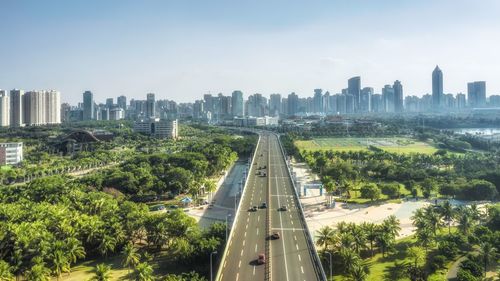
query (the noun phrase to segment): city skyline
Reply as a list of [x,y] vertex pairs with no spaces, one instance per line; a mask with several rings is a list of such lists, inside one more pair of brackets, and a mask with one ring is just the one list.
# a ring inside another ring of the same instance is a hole
[[[488,95],[500,93],[500,83],[494,75],[500,71],[500,55],[495,51],[500,35],[500,22],[496,16],[500,3],[493,1],[470,2],[472,1],[426,1],[402,3],[398,1],[381,1],[377,3],[330,1],[316,1],[306,5],[281,1],[245,4],[222,1],[194,4],[152,1],[140,4],[129,1],[108,1],[101,3],[49,1],[2,2],[0,6],[6,12],[6,18],[0,29],[4,41],[13,43],[0,45],[0,58],[4,71],[0,78],[0,84],[3,89],[56,89],[62,93],[63,102],[77,103],[83,90],[91,89],[98,101],[107,97],[125,95],[131,98],[139,98],[145,93],[155,93],[158,99],[169,99],[181,102],[191,101],[208,92],[230,94],[236,88],[247,94],[261,93],[267,96],[273,93],[287,94],[291,92],[306,96],[318,87],[335,93],[346,87],[345,82],[349,77],[362,76],[364,86],[373,87],[377,93],[383,86],[398,80],[405,84],[405,94],[421,96],[432,92],[430,71],[437,63],[444,72],[444,93],[466,93],[469,81],[487,81]],[[35,46],[31,42],[43,43]]]

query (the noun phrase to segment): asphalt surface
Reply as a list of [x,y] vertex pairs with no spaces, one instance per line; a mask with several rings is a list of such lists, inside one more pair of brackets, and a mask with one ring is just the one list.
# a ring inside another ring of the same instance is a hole
[[[265,280],[267,268],[269,272],[272,281],[283,280],[291,281],[296,280],[321,280],[314,269],[312,253],[308,248],[307,239],[307,231],[300,218],[299,204],[294,196],[293,186],[287,170],[285,160],[281,152],[277,136],[271,134],[263,133],[256,151],[255,164],[251,165],[250,176],[241,203],[238,220],[234,226],[233,233],[230,239],[227,254],[221,262],[221,273],[218,280]],[[257,255],[265,252],[266,241],[269,247],[269,256],[266,256],[266,265],[256,265]],[[271,220],[269,233],[277,232],[281,235],[279,239],[268,239],[266,224],[266,211]],[[247,210],[253,206],[260,206],[262,202],[266,202],[268,206],[264,209],[259,208],[255,213]],[[265,177],[258,175],[258,167],[267,166],[261,171],[266,173]],[[281,206],[286,206],[287,211],[278,211]],[[269,194],[270,202],[266,201]]]

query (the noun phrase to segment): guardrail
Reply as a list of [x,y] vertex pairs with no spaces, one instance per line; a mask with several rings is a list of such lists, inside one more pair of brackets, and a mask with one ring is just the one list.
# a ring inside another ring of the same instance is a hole
[[223,267],[224,261],[226,258],[228,250],[228,242],[233,238],[235,226],[237,225],[240,211],[241,209],[241,202],[243,202],[243,199],[246,193],[245,192],[247,186],[249,175],[254,163],[257,150],[258,146],[259,146],[261,137],[259,133],[257,144],[254,151],[253,150],[252,160],[250,164],[249,168],[246,174],[244,186],[242,188],[242,194],[239,201],[237,210],[236,211],[233,223],[230,230],[230,233],[226,242],[224,249],[223,255],[218,268],[215,280],[221,280],[221,275]]
[[326,275],[323,268],[321,261],[317,252],[310,232],[305,219],[303,209],[297,191],[288,163],[286,160],[286,155],[279,136],[278,134],[273,133],[277,138],[287,167],[287,171],[290,177],[294,191],[295,198],[299,207],[300,211],[300,218],[307,235],[306,234],[306,239],[307,243],[312,255],[314,268],[319,279],[318,280],[326,281],[327,279]]

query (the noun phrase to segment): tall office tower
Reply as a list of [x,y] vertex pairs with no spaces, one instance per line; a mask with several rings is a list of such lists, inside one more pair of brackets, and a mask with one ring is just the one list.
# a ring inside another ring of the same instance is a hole
[[288,98],[282,98],[281,104],[281,108],[280,110],[281,114],[283,114],[285,116],[289,115],[288,114]]
[[348,86],[347,90],[349,95],[353,96],[354,112],[358,112],[360,107],[360,99],[361,83],[360,78],[361,77],[358,76],[351,78],[348,81]]
[[196,100],[193,105],[193,118],[196,119],[200,119],[203,117],[204,107],[204,102],[201,100]]
[[60,104],[61,104],[60,99],[60,94],[58,91],[50,90],[51,91],[46,91],[44,92],[45,98],[45,124],[59,124],[61,123]]
[[484,81],[474,81],[476,82],[472,82],[468,83],[468,99],[469,107],[484,107],[486,104],[486,82]]
[[90,91],[85,91],[83,94],[83,120],[86,121],[90,120],[94,120],[96,119],[94,113],[95,109],[94,108],[94,104],[93,93]]
[[333,115],[337,114],[338,113],[337,102],[337,95],[329,95],[328,100],[329,109],[327,111],[328,114]]
[[118,107],[123,109],[124,110],[128,109],[127,108],[127,100],[126,96],[122,95],[117,98],[117,103]]
[[281,95],[279,94],[272,94],[270,95],[269,106],[269,112],[271,116],[279,116],[281,112],[281,101],[282,103]]
[[146,107],[146,117],[154,117],[156,116],[155,99],[155,94],[153,93],[149,93],[147,94]]
[[108,108],[112,108],[114,103],[114,99],[112,98],[108,98],[107,97],[105,106]]
[[256,93],[256,94],[249,96],[247,104],[247,112],[249,116],[258,117],[262,117],[266,115],[267,115],[268,111],[267,106],[267,99],[260,94]]
[[229,118],[232,116],[232,107],[231,109],[232,103],[232,97],[230,96],[224,96],[221,92],[218,96],[219,107],[218,105],[219,111],[220,119],[224,119]]
[[438,110],[440,109],[442,105],[443,87],[443,74],[439,67],[437,65],[432,73],[432,106],[434,110]]
[[294,116],[297,112],[298,114],[299,102],[299,98],[293,91],[290,95],[289,93],[287,100],[288,100],[288,115],[290,116]]
[[10,91],[10,126],[13,127],[19,127],[24,125],[23,112],[22,113],[23,105],[23,100],[24,90],[14,89]]
[[313,104],[312,112],[319,113],[323,112],[323,104],[322,89],[314,89]]
[[382,87],[382,95],[384,106],[384,110],[383,112],[391,113],[395,112],[394,99],[395,101],[394,94],[394,90],[392,86],[390,85],[385,85],[383,89]]
[[0,127],[5,127],[10,126],[10,101],[9,96],[5,90],[0,90]]
[[233,117],[240,117],[244,116],[244,103],[243,94],[241,91],[237,90],[235,91],[233,91],[231,97],[231,112]]
[[459,110],[463,110],[466,106],[466,95],[462,93],[458,93],[456,96],[456,101],[457,109]]
[[204,97],[204,109],[207,113],[208,112],[214,113],[214,97],[210,94],[205,94]]
[[322,113],[323,111],[326,115],[332,112],[331,110],[330,101],[330,94],[328,90],[322,97],[322,105],[323,103]]
[[[500,107],[500,95],[490,95],[489,100],[489,105],[492,107]],[[457,94],[457,98],[458,100],[458,96]]]
[[379,113],[385,112],[383,98],[381,94],[373,94],[371,98],[371,108],[372,112]]
[[366,87],[362,89],[360,93],[360,106],[359,111],[364,113],[371,112],[371,98],[373,94],[374,90],[374,89],[370,87]]
[[345,96],[345,113],[348,114],[352,114],[356,112],[355,109],[355,99],[353,95],[348,94],[346,95]]
[[46,109],[47,111],[47,106],[46,102],[47,100],[45,91],[29,91],[24,94],[23,99],[23,109],[25,124],[29,126],[36,126],[45,125],[47,122],[46,118],[47,116]]
[[394,95],[394,111],[397,113],[401,113],[404,111],[403,98],[403,87],[400,81],[398,80],[396,80],[393,85]]

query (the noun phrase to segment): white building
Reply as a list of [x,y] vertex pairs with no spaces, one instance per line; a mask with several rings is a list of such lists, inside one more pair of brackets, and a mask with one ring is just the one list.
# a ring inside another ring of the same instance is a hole
[[147,119],[143,119],[139,120],[134,123],[134,131],[156,137],[161,138],[165,138],[178,139],[178,120],[171,120],[156,118],[149,118]]
[[109,120],[120,120],[124,119],[125,113],[124,109],[119,107],[116,107],[109,110]]
[[23,123],[28,126],[37,126],[55,124],[61,124],[60,107],[60,93],[56,91],[50,90],[52,91],[30,91],[25,93],[22,100]]
[[0,90],[0,127],[5,127],[10,126],[10,101],[9,96],[6,91],[2,90]]
[[0,165],[15,165],[19,163],[23,160],[23,144],[24,143],[21,142],[17,143],[0,143]]
[[279,117],[263,116],[265,117],[248,117],[234,118],[233,121],[233,125],[237,126],[248,127],[267,127],[278,126],[279,122]]

